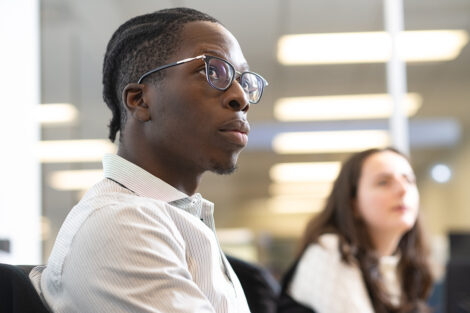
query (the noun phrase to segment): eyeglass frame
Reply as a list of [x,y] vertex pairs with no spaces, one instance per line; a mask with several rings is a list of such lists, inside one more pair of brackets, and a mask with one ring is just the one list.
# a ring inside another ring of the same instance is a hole
[[[258,100],[254,102],[249,101],[250,104],[255,104],[259,102],[262,96],[265,87],[269,85],[269,84],[265,78],[255,72],[247,71],[242,72],[236,71],[234,67],[231,63],[224,59],[219,57],[208,55],[203,54],[195,57],[188,58],[181,60],[168,64],[157,67],[145,73],[138,79],[137,83],[141,84],[143,80],[148,76],[156,72],[172,67],[190,62],[196,60],[200,59],[204,61],[205,65],[206,79],[210,86],[217,90],[221,91],[225,91],[229,89],[233,83],[234,80],[237,80],[247,73],[252,74],[260,78],[263,83]],[[233,74],[230,82],[227,87],[221,88],[214,86],[209,77],[208,70],[208,63],[210,59],[217,59],[222,61],[229,65],[233,69]],[[235,78],[236,74],[239,77]]]

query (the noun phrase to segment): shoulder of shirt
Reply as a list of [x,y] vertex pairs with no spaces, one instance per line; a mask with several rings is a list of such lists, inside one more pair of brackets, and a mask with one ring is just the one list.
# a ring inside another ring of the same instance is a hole
[[172,215],[180,210],[164,201],[156,199],[144,197],[129,192],[124,188],[116,190],[107,186],[107,181],[102,181],[93,187],[70,212],[64,224],[72,223],[77,226],[81,225],[90,219],[97,219],[102,220],[107,223],[120,223],[122,217],[129,221],[131,219],[136,218],[140,220],[145,219],[154,223],[159,221],[161,222],[173,224],[172,219]]
[[358,266],[353,260],[352,263],[343,260],[342,255],[340,251],[340,237],[336,234],[331,233],[327,233],[322,235],[318,238],[317,242],[311,243],[306,249],[299,260],[299,264],[310,264],[310,265],[322,263],[326,263],[330,264],[330,268],[332,269],[337,267],[342,268],[354,268]]
[[[337,234],[324,234],[319,237],[317,242],[310,244],[304,252],[300,259],[295,273],[289,287],[289,294],[297,301],[320,312],[347,312],[343,309],[352,303],[361,302],[362,297],[362,285],[360,269],[354,264],[347,263],[342,260],[339,245],[340,240]],[[330,301],[334,296],[336,303]],[[358,310],[352,309],[353,312],[359,312]],[[350,297],[356,298],[351,301]]]
[[[152,223],[165,221],[165,224],[169,223],[173,224],[173,217],[180,212],[184,212],[163,201],[131,195],[124,195],[126,196],[112,197],[105,197],[107,196],[98,197],[88,204],[77,204],[77,208],[81,210],[84,207],[91,207],[89,218],[105,219],[107,223],[112,222],[120,222],[121,218],[125,218],[128,222],[133,219],[153,221]],[[113,220],[107,220],[111,218]]]
[[156,206],[174,208],[163,200],[141,196],[106,179],[104,179],[92,187],[84,196],[76,206],[84,205],[88,205],[91,203],[98,204],[102,204],[105,206],[112,206],[126,208],[132,208],[138,206],[148,206],[152,207]]
[[318,238],[318,242],[324,249],[329,250],[339,251],[339,237],[337,234],[329,233],[325,233]]
[[340,254],[339,249],[339,239],[338,235],[330,233],[320,235],[317,242],[310,244],[305,251],[303,255],[319,254],[317,253],[324,254],[328,254],[332,256],[339,257]]

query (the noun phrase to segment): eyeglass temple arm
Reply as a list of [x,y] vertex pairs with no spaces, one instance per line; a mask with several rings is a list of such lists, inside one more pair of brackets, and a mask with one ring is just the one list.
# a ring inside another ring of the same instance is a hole
[[161,66],[151,70],[143,74],[140,78],[137,83],[140,84],[145,77],[149,76],[149,75],[164,69],[175,66],[181,64],[185,63],[198,59],[204,59],[205,57],[205,55],[201,55],[199,56],[198,56],[181,60],[176,62]]

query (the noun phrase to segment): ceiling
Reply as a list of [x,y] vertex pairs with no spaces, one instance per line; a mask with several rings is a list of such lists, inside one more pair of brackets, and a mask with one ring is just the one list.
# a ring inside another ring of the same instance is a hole
[[[274,132],[285,127],[273,118],[273,104],[279,97],[296,96],[314,96],[386,92],[386,68],[384,64],[319,65],[287,67],[279,64],[276,58],[277,41],[280,35],[298,33],[380,31],[384,29],[382,1],[373,0],[342,1],[338,0],[318,1],[304,0],[212,1],[208,0],[166,1],[142,0],[135,1],[115,0],[42,0],[41,5],[42,103],[71,102],[80,110],[79,122],[69,127],[42,128],[42,137],[47,140],[66,139],[106,138],[109,113],[101,98],[101,67],[106,44],[114,30],[130,17],[168,7],[179,6],[193,7],[217,17],[237,38],[252,69],[266,77],[270,84],[259,104],[251,108],[249,114],[252,130],[249,146],[240,158],[239,169],[234,175],[221,177],[209,173],[204,179],[200,191],[209,199],[216,203],[218,224],[227,227],[247,225],[260,229],[266,228],[266,222],[285,225],[286,233],[276,229],[282,235],[290,235],[288,230],[299,229],[299,218],[305,219],[305,215],[271,215],[265,208],[269,194],[270,179],[268,173],[271,166],[278,162],[343,160],[348,154],[277,155],[271,151],[269,140],[263,143],[263,131]],[[408,91],[422,94],[423,104],[417,115],[410,120],[412,162],[420,178],[426,175],[430,165],[454,153],[469,140],[470,118],[470,47],[466,45],[457,59],[449,62],[433,62],[407,65]],[[463,29],[470,33],[470,0],[406,0],[405,5],[405,30]],[[60,169],[77,169],[100,168],[100,163],[48,164],[43,165],[44,187],[43,204],[46,216],[51,220],[51,232],[55,232],[66,214],[77,200],[77,192],[60,192],[47,186],[47,173]],[[321,122],[287,125],[292,128],[331,129],[349,129],[357,127],[387,127],[387,120],[365,122]]]

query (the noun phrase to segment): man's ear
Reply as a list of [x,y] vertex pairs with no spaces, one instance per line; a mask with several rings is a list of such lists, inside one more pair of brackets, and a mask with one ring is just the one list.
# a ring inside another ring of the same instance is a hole
[[128,110],[130,115],[134,117],[136,120],[144,122],[149,121],[151,118],[149,109],[148,105],[144,102],[144,95],[145,85],[141,84],[134,83],[130,83],[124,87],[122,94],[122,100]]

